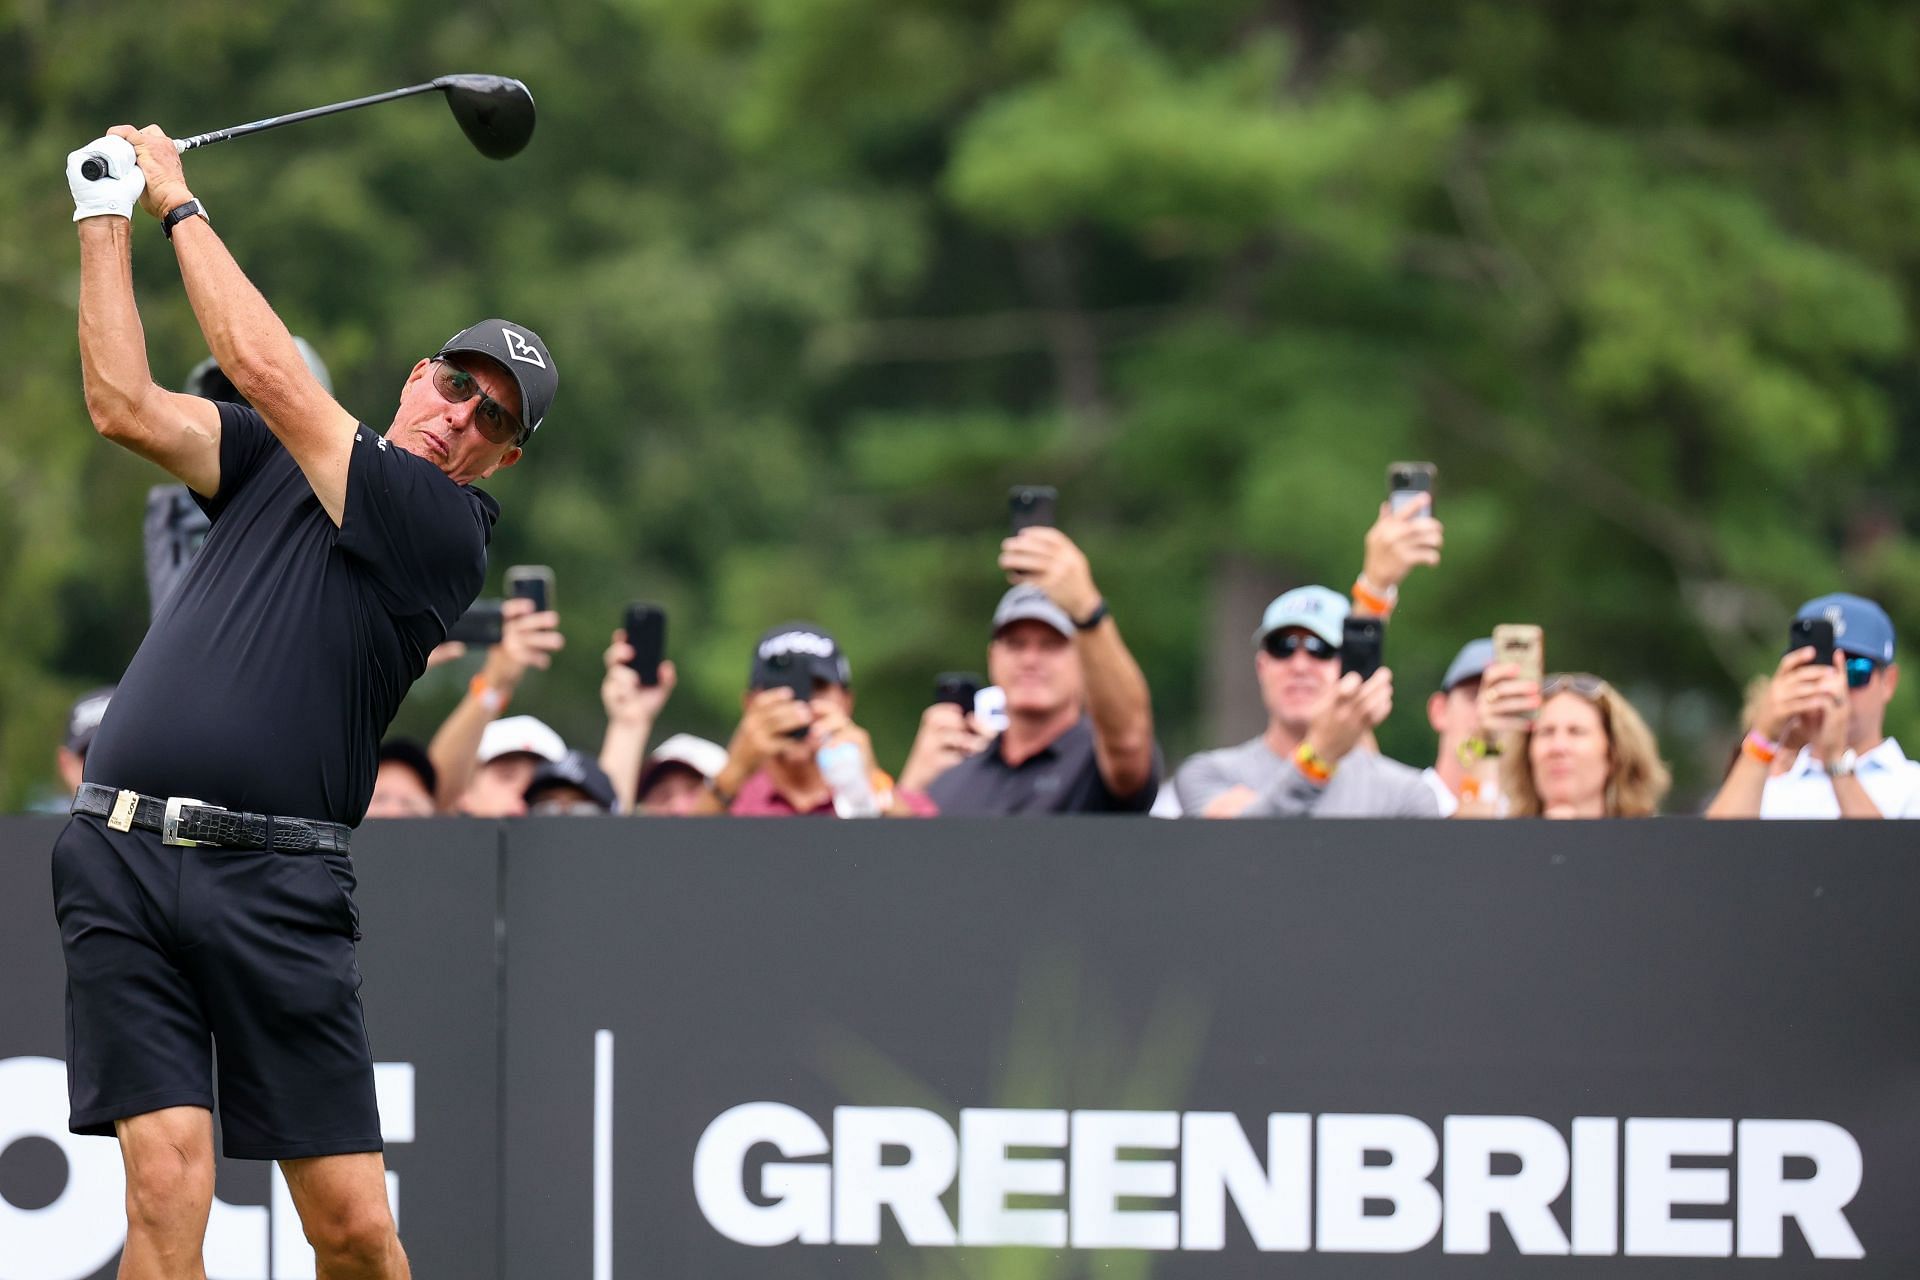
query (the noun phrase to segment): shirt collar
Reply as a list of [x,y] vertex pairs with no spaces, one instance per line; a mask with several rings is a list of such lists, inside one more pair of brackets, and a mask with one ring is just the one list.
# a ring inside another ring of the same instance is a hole
[[[1894,771],[1908,762],[1896,739],[1887,737],[1871,750],[1856,756],[1856,772],[1869,771]],[[1802,749],[1786,776],[1800,777],[1825,775],[1824,765],[1815,758],[1810,746]]]

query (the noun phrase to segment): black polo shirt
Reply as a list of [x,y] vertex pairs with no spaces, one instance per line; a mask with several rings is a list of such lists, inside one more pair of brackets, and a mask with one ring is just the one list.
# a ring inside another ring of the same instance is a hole
[[381,737],[432,649],[480,591],[497,503],[361,425],[352,448],[342,524],[336,528],[292,457],[253,409],[221,403],[220,491],[198,501],[213,522],[204,546],[163,604],[123,678],[86,760],[86,781],[161,796],[186,796],[229,808],[358,824],[371,798]]
[[1135,795],[1122,798],[1111,793],[1098,769],[1091,718],[1085,715],[1044,749],[1017,766],[1010,766],[1001,752],[1004,735],[996,737],[986,749],[939,775],[926,790],[944,816],[987,816],[1058,813],[1118,812],[1146,813],[1152,806],[1158,793],[1163,763],[1156,745],[1151,776]]

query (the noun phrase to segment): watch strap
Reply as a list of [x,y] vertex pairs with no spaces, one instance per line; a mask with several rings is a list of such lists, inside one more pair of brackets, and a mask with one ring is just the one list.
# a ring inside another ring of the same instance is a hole
[[210,223],[210,217],[201,202],[196,198],[184,202],[166,213],[161,221],[161,228],[166,238],[171,239],[175,225],[187,218],[197,216],[204,218]]
[[1087,631],[1096,627],[1109,616],[1109,608],[1103,597],[1093,610],[1083,618],[1076,618],[1072,620],[1076,628],[1081,631]]

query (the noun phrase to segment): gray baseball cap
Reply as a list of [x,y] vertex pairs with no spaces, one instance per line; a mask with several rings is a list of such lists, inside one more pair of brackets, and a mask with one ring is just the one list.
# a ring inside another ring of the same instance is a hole
[[1075,636],[1076,628],[1067,613],[1040,588],[1031,584],[1020,584],[1013,587],[1003,595],[994,612],[992,630],[995,637],[1008,626],[1019,621],[1029,620],[1045,623],[1070,640]]
[[469,327],[448,340],[436,354],[435,358],[458,353],[478,353],[494,359],[512,375],[520,391],[522,403],[521,419],[529,436],[537,429],[548,413],[558,386],[557,370],[543,340],[529,327],[498,318],[491,318]]
[[1480,678],[1494,661],[1494,648],[1491,638],[1480,638],[1468,642],[1453,659],[1446,671],[1440,685],[1441,693],[1451,692],[1456,686],[1469,680]]

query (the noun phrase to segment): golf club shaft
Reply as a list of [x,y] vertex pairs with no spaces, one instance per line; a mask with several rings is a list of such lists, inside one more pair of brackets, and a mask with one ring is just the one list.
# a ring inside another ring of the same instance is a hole
[[[246,123],[177,140],[176,146],[181,152],[289,124],[436,90],[441,87],[431,81],[382,93]],[[90,181],[98,181],[107,174],[106,162],[97,158],[90,158],[82,164],[82,175]]]

